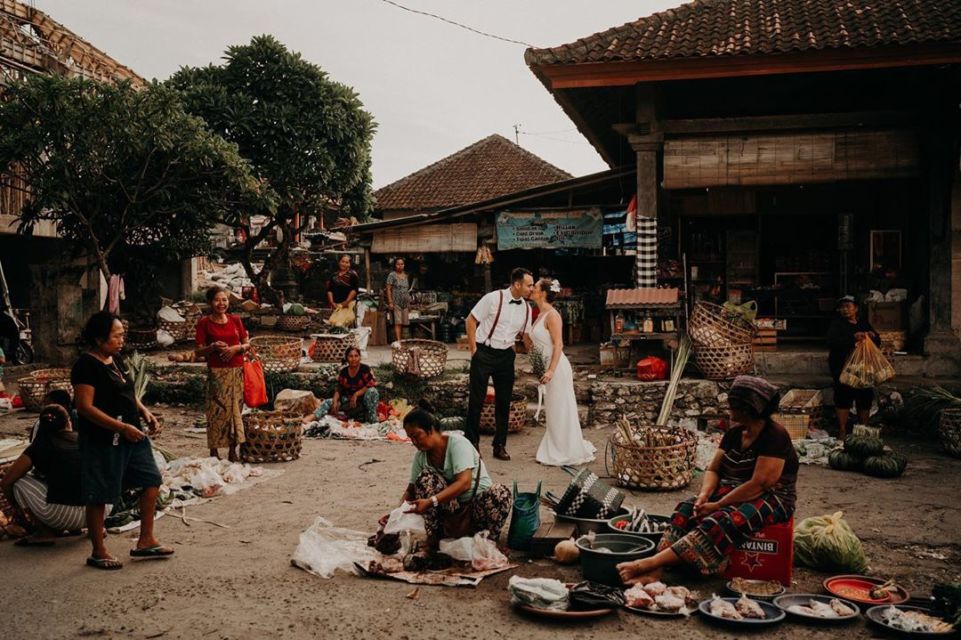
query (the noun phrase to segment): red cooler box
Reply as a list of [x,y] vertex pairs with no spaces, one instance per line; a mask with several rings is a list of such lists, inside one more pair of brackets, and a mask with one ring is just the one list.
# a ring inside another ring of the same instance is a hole
[[794,521],[793,517],[786,523],[769,525],[741,544],[731,556],[728,566],[722,575],[727,579],[738,577],[746,579],[767,580],[776,580],[790,589],[793,569],[793,531]]

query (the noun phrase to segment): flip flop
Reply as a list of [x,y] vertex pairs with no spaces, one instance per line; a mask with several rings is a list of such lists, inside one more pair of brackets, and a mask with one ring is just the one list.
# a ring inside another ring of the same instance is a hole
[[105,558],[101,559],[92,557],[88,557],[86,561],[87,566],[88,566],[103,570],[120,570],[123,566],[122,561],[112,558]]
[[15,546],[26,547],[49,547],[54,546],[55,542],[52,540],[34,540],[28,537],[17,539],[14,543]]
[[174,550],[160,545],[150,547],[141,549],[131,549],[129,553],[130,556],[136,558],[163,558],[171,556],[174,554]]

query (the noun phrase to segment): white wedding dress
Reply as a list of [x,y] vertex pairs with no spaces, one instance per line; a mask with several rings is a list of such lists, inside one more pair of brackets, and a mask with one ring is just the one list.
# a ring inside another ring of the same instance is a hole
[[[544,403],[546,418],[546,432],[539,446],[536,456],[537,462],[547,465],[576,465],[585,464],[594,460],[596,449],[593,444],[583,438],[574,388],[572,367],[565,354],[561,353],[554,375],[546,387]],[[543,314],[534,324],[531,331],[531,339],[543,355],[545,366],[549,366],[553,352],[553,345]]]

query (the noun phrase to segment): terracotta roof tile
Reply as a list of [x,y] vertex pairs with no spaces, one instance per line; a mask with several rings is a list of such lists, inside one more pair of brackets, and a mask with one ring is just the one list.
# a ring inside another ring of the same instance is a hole
[[526,50],[525,59],[530,66],[627,61],[648,61],[681,58],[787,53],[821,49],[838,49],[926,43],[961,43],[961,3],[957,0],[695,0],[686,4],[557,47]]
[[479,141],[408,176],[377,190],[374,194],[377,200],[376,210],[406,210],[427,211],[477,202],[523,190],[568,179],[572,176],[505,138],[495,134]]
[[678,304],[680,291],[676,288],[636,288],[634,289],[611,289],[607,291],[606,308],[646,306],[673,306]]

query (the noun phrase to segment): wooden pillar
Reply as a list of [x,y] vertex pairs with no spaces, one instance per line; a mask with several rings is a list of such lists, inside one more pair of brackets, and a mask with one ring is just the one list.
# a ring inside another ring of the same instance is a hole
[[370,258],[371,254],[371,248],[365,246],[364,249],[365,278],[365,286],[369,293],[372,291],[371,266],[371,262]]

